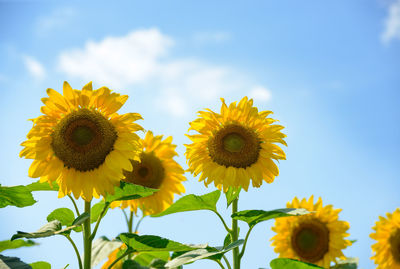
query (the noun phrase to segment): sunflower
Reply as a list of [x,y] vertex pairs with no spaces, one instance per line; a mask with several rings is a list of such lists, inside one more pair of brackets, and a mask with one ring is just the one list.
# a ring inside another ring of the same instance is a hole
[[276,120],[268,118],[272,111],[263,111],[259,112],[257,108],[253,106],[253,100],[245,97],[238,103],[234,102],[227,107],[223,98],[220,114],[214,112],[209,109],[198,112],[200,117],[190,123],[189,131],[194,130],[200,133],[188,136],[193,143],[187,146],[186,155],[188,160],[189,170],[196,176],[201,173],[199,181],[203,181],[207,187],[212,181],[218,189],[223,188],[225,192],[230,186],[237,188],[242,187],[247,191],[251,178],[253,187],[260,187],[264,180],[270,184],[279,173],[278,167],[273,160],[282,160],[286,159],[284,151],[276,143],[287,144],[283,139],[286,135],[280,132],[285,127],[273,124]]
[[400,269],[400,208],[397,208],[392,214],[387,212],[387,218],[383,217],[379,217],[380,220],[376,222],[376,225],[372,228],[376,231],[369,236],[378,242],[372,245],[372,249],[375,254],[371,259],[375,260],[375,264],[379,264],[378,265],[377,269],[384,269],[388,268],[395,269]]
[[350,228],[347,222],[338,220],[338,215],[341,209],[333,209],[332,205],[323,206],[321,197],[314,205],[312,195],[308,200],[304,199],[300,202],[296,196],[291,203],[287,202],[287,208],[303,208],[313,213],[305,215],[281,218],[276,219],[274,227],[271,228],[276,234],[271,240],[277,254],[279,252],[279,257],[292,258],[311,263],[321,266],[329,269],[331,261],[335,262],[338,258],[345,259],[342,250],[351,245],[350,241],[344,238],[350,235],[345,232]]
[[187,179],[183,176],[184,171],[180,165],[172,158],[177,155],[175,150],[176,146],[172,144],[172,136],[162,140],[162,136],[154,136],[152,132],[148,131],[145,137],[141,142],[143,150],[140,155],[140,160],[131,160],[133,168],[132,172],[124,171],[124,181],[151,188],[159,189],[160,190],[150,196],[133,200],[122,201],[118,201],[111,204],[112,209],[119,206],[123,209],[129,206],[131,211],[137,212],[137,209],[140,208],[144,215],[148,215],[160,213],[173,203],[174,194],[180,194],[186,191],[181,182]]
[[29,169],[29,176],[35,178],[40,177],[40,182],[51,182],[56,181],[59,186],[59,198],[71,193],[77,198],[81,197],[87,201],[91,201],[93,196],[97,198],[108,193],[113,193],[115,187],[123,176],[123,170],[129,171],[133,169],[130,159],[138,159],[140,144],[140,139],[134,132],[143,129],[135,121],[142,118],[138,113],[129,113],[120,115],[116,113],[125,102],[129,96],[112,93],[110,89],[103,87],[93,91],[91,81],[80,90],[75,90],[65,81],[63,87],[63,95],[52,89],[47,90],[48,98],[41,98],[44,104],[41,108],[42,115],[32,120],[34,125],[27,136],[28,140],[20,144],[24,147],[19,156],[34,160]]
[[[101,269],[108,269],[111,264],[126,251],[127,247],[124,243],[123,245],[111,252],[108,256],[108,260],[102,265]],[[112,268],[115,269],[121,269],[123,268],[123,264],[126,259],[122,259],[115,263]]]

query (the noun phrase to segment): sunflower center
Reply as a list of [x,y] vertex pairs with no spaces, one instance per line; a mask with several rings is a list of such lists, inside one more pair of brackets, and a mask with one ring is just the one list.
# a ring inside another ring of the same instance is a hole
[[56,156],[63,162],[66,167],[75,169],[79,171],[87,171],[95,169],[104,163],[105,159],[109,153],[113,150],[113,146],[117,138],[117,133],[114,126],[99,112],[84,108],[79,110],[72,112],[61,119],[54,129],[51,146]]
[[315,262],[321,260],[328,251],[329,249],[329,231],[326,225],[317,220],[313,220],[311,221],[302,223],[294,229],[293,234],[291,239],[291,243],[293,248],[299,257],[304,260],[310,262]]
[[161,161],[161,160],[152,153],[147,153],[143,152],[140,156],[140,162],[131,160],[133,167],[132,172],[124,171],[125,178],[124,180],[128,182],[146,187],[158,189],[161,185],[165,177],[165,170]]
[[228,167],[245,168],[257,162],[259,156],[260,146],[260,141],[256,133],[251,129],[239,124],[229,124],[216,132],[209,138],[208,145],[209,155],[213,161],[221,165]]
[[400,228],[398,228],[392,235],[389,240],[390,244],[390,248],[394,259],[397,263],[400,263]]

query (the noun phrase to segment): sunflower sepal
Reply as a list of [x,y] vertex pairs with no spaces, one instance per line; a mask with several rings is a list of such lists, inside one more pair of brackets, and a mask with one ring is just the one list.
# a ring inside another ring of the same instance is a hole
[[152,217],[160,217],[171,214],[176,213],[190,211],[205,210],[209,210],[214,212],[218,212],[217,211],[216,205],[221,195],[221,191],[215,189],[215,191],[202,195],[196,195],[192,194],[186,195],[182,197],[174,203],[166,210],[158,214],[152,215]]
[[227,202],[227,209],[231,205],[234,200],[239,198],[239,195],[242,188],[240,187],[234,188],[236,187],[230,186],[226,192],[225,193],[226,198]]
[[232,218],[235,219],[246,222],[250,228],[261,222],[273,219],[284,217],[288,217],[305,215],[311,213],[307,210],[302,208],[283,208],[281,209],[276,209],[268,211],[260,210],[245,210],[237,212],[231,215]]

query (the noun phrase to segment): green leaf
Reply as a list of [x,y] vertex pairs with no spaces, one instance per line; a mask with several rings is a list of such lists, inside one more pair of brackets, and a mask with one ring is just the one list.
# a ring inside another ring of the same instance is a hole
[[26,241],[22,239],[19,239],[17,240],[12,241],[8,240],[0,241],[0,252],[1,252],[8,249],[14,249],[22,247],[28,247],[32,246],[39,245],[39,244],[31,240],[26,240]]
[[55,220],[59,220],[63,226],[68,226],[72,225],[72,224],[75,219],[75,216],[71,209],[65,208],[59,208],[51,212],[47,217],[47,221],[49,222]]
[[163,251],[159,252],[155,251],[153,252],[143,253],[143,252],[136,255],[133,259],[141,265],[145,266],[149,266],[154,259],[159,259],[165,261],[167,261],[169,257],[169,252]]
[[59,189],[59,187],[56,182],[52,182],[52,185],[51,185],[47,182],[40,183],[42,182],[38,181],[33,183],[32,183],[26,186],[27,187],[29,191],[58,191]]
[[21,207],[25,207],[30,206],[36,203],[31,193],[27,187],[20,185],[21,186],[4,187],[0,185],[0,208],[3,208],[10,205],[12,206]]
[[331,269],[357,269],[359,261],[359,259],[357,258],[348,258],[345,260],[339,260],[336,265],[331,267]]
[[32,263],[30,264],[32,268],[33,269],[51,269],[51,265],[48,263],[43,261],[39,261],[39,262]]
[[149,267],[145,267],[140,265],[140,264],[133,260],[125,260],[123,264],[122,269],[149,269]]
[[62,229],[62,225],[60,221],[58,220],[54,220],[48,223],[42,227],[37,231],[32,233],[23,232],[21,231],[17,231],[17,234],[12,235],[11,241],[12,241],[19,238],[40,238],[47,237],[59,234],[64,234],[69,232],[76,227],[77,227],[83,223],[83,222],[89,218],[89,214],[85,212],[77,218],[74,221],[71,226],[65,227],[67,228]]
[[76,232],[81,232],[82,230],[82,226],[81,226],[84,222],[90,216],[89,213],[85,212],[84,212],[73,221],[72,225],[74,226],[73,229]]
[[243,221],[249,223],[247,224],[251,227],[255,225],[260,222],[281,217],[296,216],[303,215],[311,213],[305,209],[301,208],[284,208],[282,209],[277,209],[269,211],[259,210],[247,210],[241,211],[234,213],[231,217],[235,219]]
[[110,241],[107,237],[103,236],[99,238],[98,238],[93,242],[92,247],[92,254],[91,267],[93,268],[97,265],[116,249],[120,247],[123,243],[120,241],[114,240]]
[[152,195],[153,193],[158,191],[158,189],[153,189],[121,181],[120,185],[119,187],[115,187],[114,192],[115,190],[114,194],[107,194],[104,200],[108,203],[115,202],[113,201],[128,200],[137,199],[148,196]]
[[279,258],[272,260],[270,263],[271,269],[310,269],[323,268],[316,265],[310,263],[302,262],[297,260],[286,258]]
[[166,264],[166,267],[176,267],[193,262],[200,259],[207,259],[205,258],[220,260],[225,253],[243,244],[245,240],[238,240],[231,244],[226,247],[227,248],[217,247],[218,248],[211,247],[204,249],[198,249],[189,251],[177,257],[170,261]]
[[158,236],[150,235],[139,235],[131,233],[123,233],[119,235],[119,236],[122,241],[129,247],[135,251],[142,252],[167,251],[187,251],[202,248],[206,248],[208,244],[202,245],[188,245],[180,243],[164,238]]
[[91,223],[92,223],[96,222],[99,216],[104,208],[105,204],[104,200],[102,200],[94,205],[91,209],[90,219]]
[[217,211],[216,207],[216,203],[217,203],[220,197],[221,191],[217,190],[210,193],[203,195],[199,196],[192,194],[184,196],[178,200],[167,209],[161,213],[151,216],[154,217],[159,217],[167,215],[174,213],[189,211],[202,210],[210,210],[215,212]]
[[23,262],[18,258],[16,257],[12,257],[4,256],[0,254],[0,261],[1,269],[17,269],[15,268],[22,269],[31,269],[33,268],[29,265]]
[[233,201],[237,198],[238,198],[241,190],[241,187],[237,188],[235,188],[231,186],[232,187],[229,187],[227,192],[225,194],[227,201],[227,209]]

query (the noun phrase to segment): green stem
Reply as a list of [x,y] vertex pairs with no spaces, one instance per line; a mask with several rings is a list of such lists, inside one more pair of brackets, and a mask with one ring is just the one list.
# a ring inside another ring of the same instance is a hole
[[[89,217],[84,223],[84,249],[84,269],[90,269],[91,267],[91,251],[92,247],[91,232],[90,221],[90,217]],[[85,202],[85,212],[87,212],[90,216],[91,204],[90,202]]]
[[76,212],[78,217],[79,215],[80,217],[80,213],[78,208],[77,205],[74,200],[70,194],[66,195],[69,197],[73,204]]
[[135,230],[135,231],[133,232],[138,233],[138,229],[142,221],[146,216],[147,215],[142,215],[142,216],[139,221],[138,221],[136,225]]
[[228,260],[224,254],[222,257],[224,260],[228,268],[229,269],[231,269],[231,266]]
[[[239,249],[239,247],[237,247],[233,249],[233,268],[236,269],[240,269]],[[232,231],[231,235],[232,239],[232,242],[234,242],[238,240],[238,222],[237,220],[232,218]],[[232,214],[236,213],[238,210],[238,198],[237,198],[233,201],[232,206]]]
[[128,249],[128,250],[119,257],[112,262],[108,267],[107,269],[111,269],[116,263],[128,255],[132,253],[133,253],[133,251]]
[[133,211],[130,211],[130,215],[128,223],[128,232],[131,233],[132,233],[133,229],[133,225],[134,213]]
[[94,239],[98,229],[100,223],[102,219],[106,213],[109,207],[109,203],[105,203],[104,207],[103,207],[102,211],[99,216],[96,222],[95,228],[94,229],[90,237],[90,240],[93,240]]
[[231,234],[232,232],[232,231],[227,225],[223,218],[217,211],[213,211],[219,218],[223,224],[225,229],[226,229],[227,232]]
[[213,260],[215,261],[219,264],[222,269],[226,269],[225,268],[221,262],[220,260]]
[[66,237],[73,247],[77,257],[79,266],[79,269],[83,269],[82,264],[81,258],[78,250],[75,244],[72,239],[71,239],[69,235],[63,235]]
[[242,249],[239,255],[239,261],[240,261],[244,254],[248,239],[249,236],[254,226],[251,226],[246,235]]

